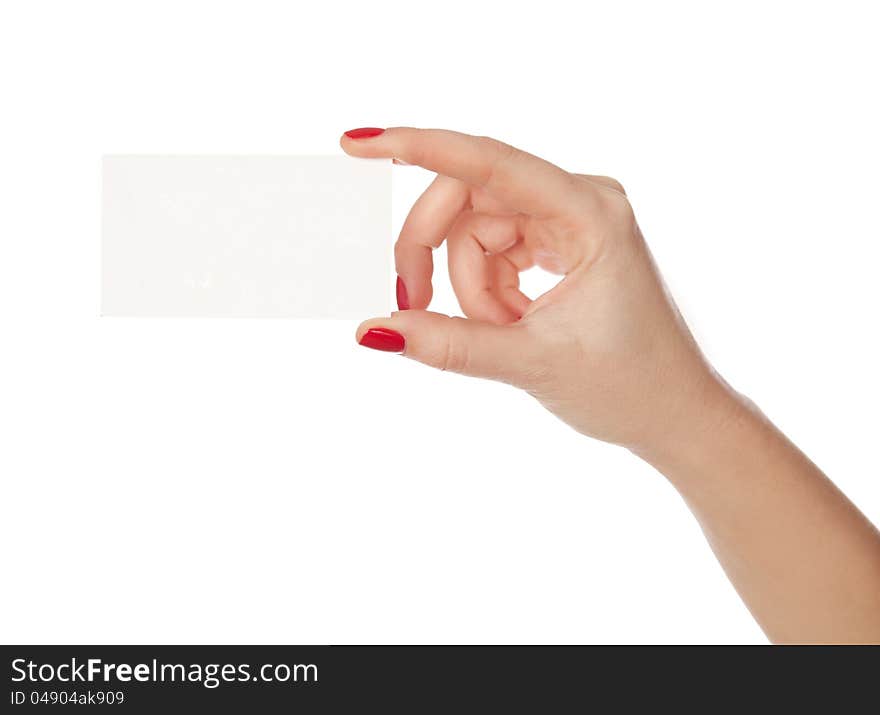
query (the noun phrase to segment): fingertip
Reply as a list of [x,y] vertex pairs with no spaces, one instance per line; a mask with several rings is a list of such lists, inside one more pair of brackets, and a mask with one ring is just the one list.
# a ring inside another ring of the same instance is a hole
[[343,134],[340,138],[339,144],[343,151],[350,156],[358,156],[358,148],[355,141]]
[[397,306],[399,311],[417,310],[424,310],[428,308],[432,297],[432,286],[429,278],[420,280],[409,278],[404,279],[402,275],[398,275],[396,283],[396,296]]
[[426,310],[431,302],[433,289],[430,280],[417,280],[410,277],[404,278],[399,275],[397,289],[396,293],[398,309],[402,311],[415,310]]
[[375,156],[375,152],[377,148],[373,145],[374,141],[385,133],[386,129],[375,127],[362,127],[345,131],[341,136],[339,141],[340,145],[344,152],[352,156],[363,157]]
[[517,287],[510,286],[498,289],[498,296],[501,301],[511,312],[515,321],[521,320],[523,316],[529,309],[532,303],[531,299],[520,291]]
[[410,241],[398,240],[395,245],[395,262],[398,275],[397,294],[399,309],[426,309],[430,303],[433,291],[431,281],[433,270],[433,260],[432,253],[430,248]]
[[401,276],[398,274],[396,282],[396,297],[397,305],[399,310],[406,310],[410,308],[410,303],[407,290],[406,285]]
[[390,328],[377,325],[372,326],[367,326],[362,330],[358,328],[358,337],[357,341],[359,345],[372,349],[385,352],[402,353],[406,346],[406,340],[402,333]]
[[387,324],[390,318],[372,318],[362,322],[356,329],[355,338],[356,342],[360,344],[365,334],[370,330],[378,327],[382,327],[383,323]]

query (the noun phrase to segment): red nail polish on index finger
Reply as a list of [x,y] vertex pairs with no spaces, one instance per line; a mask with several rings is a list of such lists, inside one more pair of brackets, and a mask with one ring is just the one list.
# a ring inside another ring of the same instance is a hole
[[345,131],[344,135],[352,139],[360,139],[371,138],[382,134],[386,130],[383,128],[365,127]]

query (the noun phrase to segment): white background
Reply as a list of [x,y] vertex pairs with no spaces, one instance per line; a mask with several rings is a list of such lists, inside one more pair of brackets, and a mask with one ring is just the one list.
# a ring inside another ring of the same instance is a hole
[[[360,125],[440,126],[499,137],[576,171],[615,175],[627,186],[646,235],[686,316],[719,370],[765,409],[876,522],[880,516],[877,454],[878,189],[877,37],[870,3],[762,3],[502,2],[57,2],[29,0],[0,5],[0,367],[0,557],[0,636],[4,642],[763,642],[763,637],[717,566],[693,519],[664,479],[624,451],[577,436],[526,396],[501,385],[431,371],[413,362],[356,347],[353,322],[99,319],[100,157],[106,153],[335,153],[340,132]],[[416,168],[394,168],[395,227],[430,177]],[[441,270],[435,308],[457,310]]]

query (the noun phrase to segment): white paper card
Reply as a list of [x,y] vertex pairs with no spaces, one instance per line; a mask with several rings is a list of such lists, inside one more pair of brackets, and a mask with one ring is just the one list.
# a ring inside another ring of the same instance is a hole
[[102,311],[104,315],[137,316],[361,318],[388,313],[390,307],[391,195],[391,162],[343,157],[247,156],[107,156],[103,164]]

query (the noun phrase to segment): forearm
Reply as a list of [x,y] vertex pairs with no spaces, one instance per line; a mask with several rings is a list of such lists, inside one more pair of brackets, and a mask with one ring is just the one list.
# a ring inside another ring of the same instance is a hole
[[669,478],[693,511],[726,573],[769,638],[776,642],[880,642],[880,533],[826,476],[753,406],[720,383],[700,407],[697,423],[690,425],[691,440],[683,432],[670,449],[649,450],[639,454]]

